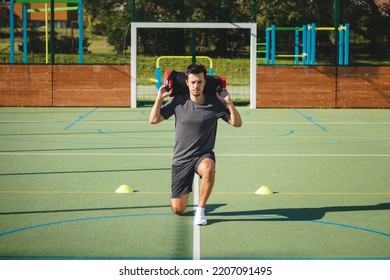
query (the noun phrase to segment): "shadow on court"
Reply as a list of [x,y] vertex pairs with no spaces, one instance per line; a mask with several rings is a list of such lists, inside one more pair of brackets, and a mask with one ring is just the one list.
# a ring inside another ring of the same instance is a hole
[[[322,219],[326,213],[335,212],[344,212],[377,211],[390,210],[390,203],[383,203],[375,205],[347,206],[336,206],[312,208],[285,208],[243,211],[221,212],[215,212],[218,208],[228,205],[226,204],[211,204],[206,206],[206,214],[208,218],[208,225],[216,223],[231,221],[309,221]],[[63,209],[43,210],[31,211],[9,212],[0,212],[0,215],[40,214],[49,213],[83,212],[94,211],[108,211],[123,210],[146,209],[150,209],[161,208],[170,209],[170,204],[165,205],[145,206],[115,207],[87,208],[73,209]],[[189,210],[181,216],[193,216],[195,211]],[[189,208],[194,207],[192,204]]]
[[336,206],[312,208],[285,208],[273,209],[257,210],[245,211],[223,212],[214,212],[211,210],[207,209],[208,225],[221,222],[242,221],[310,221],[322,219],[326,213],[335,212],[344,212],[377,211],[390,210],[390,203],[384,203],[375,205],[347,206]]

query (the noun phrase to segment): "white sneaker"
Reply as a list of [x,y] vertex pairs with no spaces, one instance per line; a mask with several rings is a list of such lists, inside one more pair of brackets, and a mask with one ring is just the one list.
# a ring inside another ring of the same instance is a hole
[[204,208],[197,208],[195,214],[194,220],[194,224],[199,226],[201,225],[205,225],[207,224],[207,220],[205,215],[204,212]]

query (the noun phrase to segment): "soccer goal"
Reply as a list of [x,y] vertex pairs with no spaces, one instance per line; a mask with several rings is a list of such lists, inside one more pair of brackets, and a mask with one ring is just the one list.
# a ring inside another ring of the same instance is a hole
[[[168,29],[176,28],[189,29],[246,29],[250,31],[250,55],[249,53],[250,61],[249,94],[250,102],[250,108],[256,108],[256,58],[257,36],[257,23],[251,23],[200,23],[175,22],[132,22],[131,25],[131,108],[137,108],[137,31],[142,28],[155,29],[161,28]],[[228,84],[229,86],[229,79]]]

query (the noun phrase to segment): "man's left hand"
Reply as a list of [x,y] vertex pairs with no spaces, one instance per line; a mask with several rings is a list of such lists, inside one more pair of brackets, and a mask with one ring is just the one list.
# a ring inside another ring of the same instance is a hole
[[229,93],[226,88],[223,88],[222,92],[219,95],[217,92],[217,97],[222,101],[226,103],[228,106],[231,102],[231,98]]

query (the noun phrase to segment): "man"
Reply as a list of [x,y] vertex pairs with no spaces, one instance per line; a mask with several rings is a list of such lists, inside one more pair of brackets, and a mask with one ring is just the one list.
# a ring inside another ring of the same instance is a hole
[[176,133],[172,169],[172,186],[171,207],[173,212],[178,215],[183,214],[187,206],[189,194],[192,192],[192,184],[195,171],[201,179],[199,202],[196,210],[194,223],[197,225],[206,225],[207,221],[204,211],[208,199],[211,193],[214,184],[215,176],[215,156],[213,151],[215,144],[218,118],[221,118],[234,127],[240,127],[242,124],[241,116],[235,107],[227,90],[224,88],[220,94],[210,95],[205,95],[204,90],[206,83],[207,71],[203,65],[193,64],[188,66],[185,75],[186,83],[189,89],[189,94],[176,95],[172,98],[162,107],[163,100],[172,94],[172,88],[168,93],[164,85],[159,90],[154,105],[151,111],[149,120],[151,124],[157,124],[169,118],[174,114],[176,119]]

